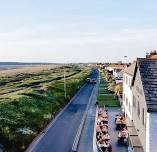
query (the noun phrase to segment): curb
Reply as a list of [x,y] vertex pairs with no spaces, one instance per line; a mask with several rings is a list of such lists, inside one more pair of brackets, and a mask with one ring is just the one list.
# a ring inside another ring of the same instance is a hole
[[[98,152],[98,149],[96,143],[96,128],[98,115],[98,108],[99,108],[97,105],[96,111],[95,122],[94,127],[93,140],[93,152]],[[99,82],[98,86],[97,95],[97,97],[99,93],[100,79],[100,71],[99,73]]]
[[93,152],[98,152],[96,142],[96,128],[98,115],[98,106],[97,106],[95,120],[95,124],[94,128],[93,141]]

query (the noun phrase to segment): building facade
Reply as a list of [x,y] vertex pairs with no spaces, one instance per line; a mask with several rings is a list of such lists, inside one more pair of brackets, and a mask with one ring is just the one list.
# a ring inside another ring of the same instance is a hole
[[133,102],[132,87],[131,89],[132,85],[133,75],[134,75],[135,63],[132,64],[132,65],[128,67],[123,70],[123,112],[124,112],[126,117],[129,117],[132,121],[132,112]]
[[132,104],[132,119],[142,145],[144,152],[157,152],[156,146],[157,144],[157,139],[156,141],[157,133],[157,60],[150,59],[146,59],[139,58],[137,61],[133,78],[132,87],[132,93],[133,97]]

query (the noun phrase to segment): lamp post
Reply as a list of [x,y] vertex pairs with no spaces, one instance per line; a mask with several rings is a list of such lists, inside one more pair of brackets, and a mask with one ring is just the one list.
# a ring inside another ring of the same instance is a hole
[[65,99],[67,95],[66,84],[66,72],[64,68],[64,95]]
[[51,119],[53,115],[53,104],[55,100],[54,101],[55,97],[51,94],[53,93],[50,91],[48,91],[48,99],[51,103]]

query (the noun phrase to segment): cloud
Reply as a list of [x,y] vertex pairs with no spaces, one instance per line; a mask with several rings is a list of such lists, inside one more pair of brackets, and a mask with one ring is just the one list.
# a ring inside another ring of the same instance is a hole
[[146,51],[157,48],[156,40],[157,38],[157,29],[154,28],[150,29],[123,29],[111,31],[104,30],[104,31],[98,29],[96,30],[88,29],[86,26],[87,30],[83,29],[74,30],[77,28],[77,25],[71,25],[71,26],[67,24],[64,29],[60,30],[59,31],[60,27],[51,28],[51,26],[45,25],[36,27],[24,28],[24,27],[14,31],[10,32],[0,32],[0,50],[4,50],[0,52],[1,56],[0,57],[1,60],[34,60],[38,61],[42,60],[46,61],[65,62],[96,61],[115,60],[122,60],[124,55],[128,56],[130,61],[138,56],[143,56]]

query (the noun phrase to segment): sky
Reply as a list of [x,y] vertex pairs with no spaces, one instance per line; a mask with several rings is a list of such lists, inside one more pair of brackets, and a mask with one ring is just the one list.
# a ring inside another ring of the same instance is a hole
[[[0,61],[34,62],[60,62],[64,63],[79,62],[114,62],[121,61],[125,62],[127,61],[131,62],[138,57],[144,57],[147,51],[155,50],[157,47],[157,0],[4,0],[0,0]],[[123,57],[127,55],[127,59]]]

